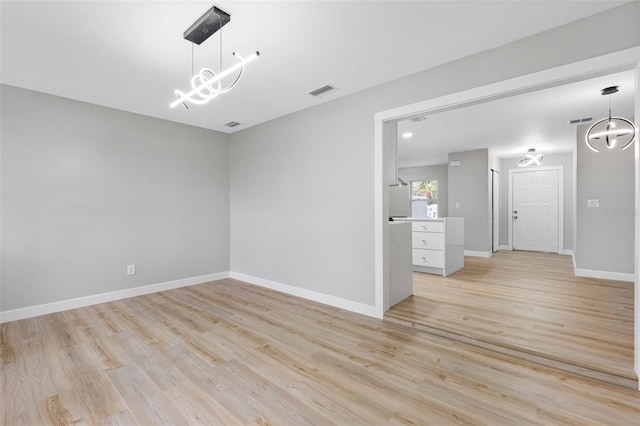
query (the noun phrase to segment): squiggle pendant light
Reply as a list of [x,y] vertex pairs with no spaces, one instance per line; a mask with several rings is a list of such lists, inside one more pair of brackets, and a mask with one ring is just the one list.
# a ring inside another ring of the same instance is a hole
[[531,148],[528,152],[523,158],[518,161],[518,166],[522,167],[533,166],[541,165],[543,158],[543,154],[536,154],[535,149]]
[[[204,68],[198,73],[193,75],[191,79],[191,90],[186,93],[175,89],[176,100],[170,104],[171,109],[180,104],[188,109],[187,102],[197,105],[204,104],[221,94],[230,91],[238,82],[244,73],[244,66],[258,57],[260,53],[257,51],[243,59],[236,51],[232,54],[240,61],[227,69],[218,73],[208,68]],[[184,33],[185,39],[199,45],[219,30],[230,21],[230,14],[214,6],[190,26]],[[221,80],[236,71],[240,71],[235,80],[229,85],[223,88]],[[220,55],[222,55],[222,38],[220,34]],[[192,62],[193,60],[193,46],[192,48]],[[222,60],[219,61],[222,69]]]
[[635,138],[636,131],[634,123],[627,119],[620,117],[611,117],[611,100],[610,95],[618,92],[618,86],[612,86],[602,89],[602,95],[609,95],[609,116],[594,123],[587,132],[585,139],[588,147],[595,152],[601,152],[596,146],[604,142],[604,148],[613,149],[620,143],[620,149],[623,150],[632,145]]

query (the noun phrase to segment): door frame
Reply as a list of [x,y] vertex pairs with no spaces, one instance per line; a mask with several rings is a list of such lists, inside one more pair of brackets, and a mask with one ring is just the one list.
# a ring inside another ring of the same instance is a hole
[[557,254],[566,254],[567,251],[564,248],[564,168],[561,164],[556,166],[538,166],[529,168],[513,169],[509,169],[508,192],[508,250],[513,250],[513,222],[512,217],[513,213],[513,176],[517,173],[527,173],[539,171],[549,171],[556,170],[558,173],[558,242]]
[[[383,320],[385,303],[389,282],[388,224],[388,204],[387,183],[385,171],[393,161],[385,151],[386,146],[397,138],[397,132],[393,132],[391,127],[397,120],[423,114],[427,114],[499,98],[557,86],[623,71],[634,70],[636,75],[635,114],[635,122],[640,124],[640,45],[623,50],[490,84],[435,98],[374,113],[374,178],[373,182],[374,200],[374,303],[372,316]],[[640,377],[640,235],[636,231],[635,240],[635,247],[634,346],[635,372]],[[640,210],[640,139],[635,144],[635,208]],[[636,215],[635,222],[636,229],[640,229],[640,215]]]
[[[500,230],[501,214],[500,210],[501,204],[501,195],[500,190],[501,186],[500,171],[491,168],[491,239],[492,253],[497,253],[500,249]],[[493,245],[496,241],[496,231],[495,226],[496,218],[495,220],[496,213],[498,218],[497,237],[497,244]],[[497,209],[495,208],[497,199]],[[497,181],[497,187],[496,184],[496,179]],[[497,189],[497,195],[496,192],[496,187]]]

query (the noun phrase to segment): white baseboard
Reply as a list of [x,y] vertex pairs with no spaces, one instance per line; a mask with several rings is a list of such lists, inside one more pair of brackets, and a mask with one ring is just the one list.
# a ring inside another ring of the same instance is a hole
[[293,286],[245,274],[232,271],[229,277],[242,281],[259,286],[306,299],[331,306],[371,317],[378,318],[375,310],[375,306],[352,301],[345,299]]
[[[558,254],[566,255],[570,255],[573,256],[573,250],[562,249],[560,250],[559,250]],[[500,248],[500,250],[504,250],[511,251],[512,249],[512,247],[508,245],[502,245],[498,248]]]
[[491,252],[484,252],[476,251],[464,250],[464,256],[479,257],[483,257],[487,258],[492,256],[494,254]]
[[[635,282],[635,275],[632,273],[624,273],[604,271],[594,270],[581,269],[575,268],[575,272],[574,272],[576,276],[603,279],[621,281],[631,282]],[[574,262],[575,265],[575,259]]]
[[230,277],[230,272],[222,272],[187,278],[166,282],[127,289],[93,295],[55,302],[0,312],[0,323],[14,321],[82,307],[148,294],[207,282],[220,280]]

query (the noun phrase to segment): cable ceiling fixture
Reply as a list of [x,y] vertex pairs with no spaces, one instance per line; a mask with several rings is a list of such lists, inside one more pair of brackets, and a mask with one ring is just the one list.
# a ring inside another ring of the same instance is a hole
[[[233,55],[240,61],[222,71],[222,27],[230,22],[230,14],[214,5],[189,27],[183,34],[184,38],[192,43],[192,75],[190,83],[191,89],[185,93],[179,90],[174,91],[177,99],[170,104],[171,109],[180,104],[188,110],[188,103],[199,105],[205,104],[219,95],[230,91],[238,82],[243,74],[245,65],[257,58],[261,54],[257,51],[244,58],[234,51]],[[220,70],[218,74],[209,68],[203,68],[198,73],[194,73],[193,66],[193,44],[199,45],[220,30]],[[222,87],[222,79],[238,71],[235,80],[226,87]]]
[[620,144],[620,149],[624,150],[632,144],[635,138],[636,130],[634,123],[626,118],[611,116],[611,95],[618,92],[619,86],[611,86],[601,90],[601,95],[609,95],[609,113],[608,118],[603,118],[592,125],[586,133],[585,140],[589,148],[596,152],[600,152],[596,145],[601,145],[604,140],[604,148],[613,149]]

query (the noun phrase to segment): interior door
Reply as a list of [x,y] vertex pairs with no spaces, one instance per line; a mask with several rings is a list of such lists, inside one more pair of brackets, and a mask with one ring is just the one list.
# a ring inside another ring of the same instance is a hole
[[558,170],[545,170],[539,171],[533,170],[513,173],[512,192],[513,250],[520,250],[539,251],[546,252],[558,252],[559,206],[558,196],[559,192]]
[[500,245],[500,235],[499,231],[500,225],[500,175],[498,171],[492,169],[492,252],[498,252]]

